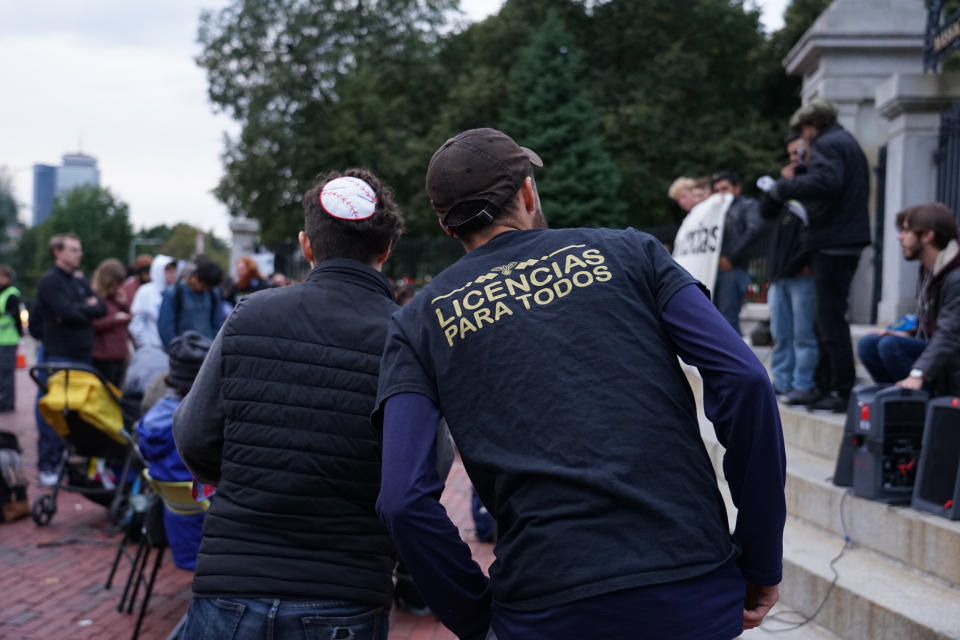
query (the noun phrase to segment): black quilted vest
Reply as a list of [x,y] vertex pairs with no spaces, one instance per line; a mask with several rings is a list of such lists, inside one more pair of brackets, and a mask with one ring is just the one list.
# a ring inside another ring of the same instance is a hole
[[368,266],[346,258],[321,261],[302,285],[262,291],[243,300],[222,330],[222,391],[225,419],[221,480],[206,519],[194,582],[194,593],[201,597],[219,596],[291,599],[332,599],[376,606],[391,605],[393,550],[388,534],[373,511],[380,484],[379,442],[367,421],[375,402],[379,365],[390,315],[396,310],[388,280]]

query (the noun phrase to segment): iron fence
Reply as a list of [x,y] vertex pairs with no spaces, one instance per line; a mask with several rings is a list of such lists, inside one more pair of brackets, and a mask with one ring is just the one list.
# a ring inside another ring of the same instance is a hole
[[938,170],[937,181],[937,199],[952,209],[960,221],[960,102],[942,112],[937,159]]

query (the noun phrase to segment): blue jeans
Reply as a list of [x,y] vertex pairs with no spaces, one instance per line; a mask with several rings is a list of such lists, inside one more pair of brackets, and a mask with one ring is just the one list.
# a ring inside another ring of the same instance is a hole
[[776,279],[770,286],[768,298],[771,321],[771,331],[774,342],[772,354],[772,369],[774,384],[778,391],[787,392],[791,390],[810,391],[814,386],[814,374],[818,359],[818,352],[814,326],[816,298],[813,280],[810,276],[797,275],[793,277]]
[[739,316],[744,297],[748,290],[750,279],[749,273],[745,269],[735,266],[731,271],[718,271],[713,294],[713,300],[716,307],[738,334],[740,333]]
[[388,640],[389,613],[383,609],[339,601],[321,600],[317,601],[195,597],[188,611],[186,621],[180,637],[191,640]]
[[893,383],[902,380],[908,376],[913,364],[926,347],[927,342],[923,340],[906,336],[868,334],[860,339],[857,345],[858,356],[869,372],[874,381],[878,383]]

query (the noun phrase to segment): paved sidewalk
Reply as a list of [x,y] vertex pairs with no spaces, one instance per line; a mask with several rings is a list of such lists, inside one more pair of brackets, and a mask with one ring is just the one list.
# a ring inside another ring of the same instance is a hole
[[[14,640],[59,638],[108,640],[130,638],[136,616],[118,613],[116,609],[129,569],[129,563],[122,562],[111,590],[104,590],[104,584],[121,535],[111,531],[104,508],[76,494],[61,492],[58,496],[58,510],[48,527],[39,528],[28,518],[9,524],[0,524],[0,638]],[[159,573],[140,635],[144,640],[165,639],[189,606],[192,573],[177,569],[167,553]],[[0,429],[17,433],[23,453],[23,463],[31,483],[27,494],[31,502],[46,491],[36,486],[36,433],[33,410],[36,388],[25,370],[17,371],[17,411],[0,415]],[[486,569],[493,560],[492,545],[476,542],[470,515],[470,484],[458,459],[450,475],[442,501],[481,565]],[[456,638],[431,616],[416,616],[394,610],[391,619],[391,640],[451,640]]]

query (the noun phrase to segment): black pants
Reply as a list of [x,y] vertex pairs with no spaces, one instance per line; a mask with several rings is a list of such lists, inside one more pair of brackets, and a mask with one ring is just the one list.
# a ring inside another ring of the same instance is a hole
[[94,358],[93,363],[94,367],[99,370],[103,377],[115,385],[118,389],[122,387],[125,367],[125,360],[102,360]]
[[17,345],[5,345],[0,347],[0,412],[6,412],[15,410],[15,383],[16,367]]
[[835,391],[844,396],[848,395],[855,383],[856,375],[849,325],[846,318],[848,295],[853,277],[859,263],[859,256],[815,254],[811,259],[816,300],[815,328],[818,336],[819,359],[816,376],[823,392]]

